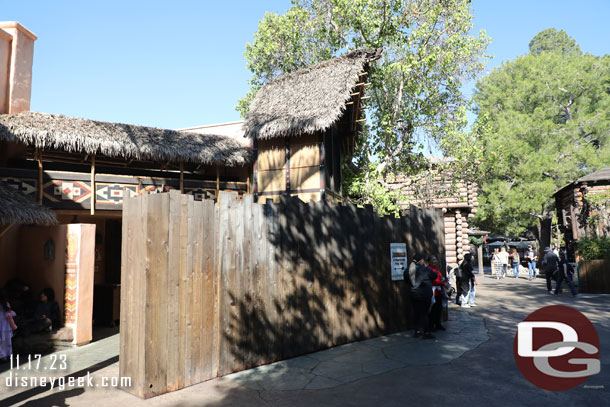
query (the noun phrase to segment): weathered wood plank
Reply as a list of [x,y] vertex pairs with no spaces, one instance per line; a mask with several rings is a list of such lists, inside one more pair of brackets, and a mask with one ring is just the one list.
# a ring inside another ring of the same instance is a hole
[[236,195],[228,192],[220,192],[220,218],[218,262],[220,269],[220,294],[219,303],[220,327],[221,331],[220,336],[219,375],[225,375],[233,372],[237,362],[236,352],[237,350],[235,334],[238,317],[238,300],[235,296],[234,289],[236,282],[236,248],[233,228],[235,224],[233,217],[232,209],[235,205]]
[[183,368],[185,361],[184,353],[185,319],[187,313],[183,306],[186,300],[183,290],[184,283],[181,279],[181,260],[182,256],[181,249],[185,242],[181,237],[181,220],[186,218],[182,212],[181,197],[180,191],[174,190],[169,193],[168,253],[166,268],[162,271],[167,273],[167,291],[160,300],[166,303],[168,317],[166,326],[167,342],[166,352],[167,356],[167,389],[171,391],[183,388],[185,377]]
[[253,232],[255,228],[253,210],[253,195],[244,195],[241,203],[243,218],[242,247],[243,281],[241,298],[244,303],[243,313],[241,316],[245,336],[243,340],[246,344],[246,348],[243,352],[244,360],[243,359],[244,368],[248,368],[256,366],[256,348],[254,331],[257,317],[255,304],[256,300],[254,262],[255,264],[253,249],[257,243],[253,238]]
[[[203,227],[203,204],[190,198],[188,201],[189,221],[189,235],[188,239],[192,253],[192,269],[189,293],[192,299],[190,306],[190,326],[187,325],[187,334],[190,333],[187,337],[187,347],[189,345],[191,365],[188,371],[185,366],[185,373],[190,376],[190,384],[198,383],[204,380],[203,375],[203,368],[201,352],[202,334],[202,321],[203,311],[202,306],[203,300],[203,253],[202,249]],[[189,324],[188,318],[186,323]]]
[[202,240],[201,244],[202,258],[202,299],[201,310],[202,314],[201,319],[201,345],[200,349],[202,372],[201,380],[206,380],[216,376],[218,369],[219,322],[218,318],[217,295],[218,282],[215,261],[215,253],[217,237],[218,232],[216,218],[217,212],[214,202],[210,200],[206,200],[201,203],[202,209]]
[[148,197],[149,210],[147,214],[148,230],[146,280],[146,305],[145,352],[147,389],[145,397],[149,397],[167,392],[167,328],[168,324],[167,301],[168,234],[169,194],[155,194]]

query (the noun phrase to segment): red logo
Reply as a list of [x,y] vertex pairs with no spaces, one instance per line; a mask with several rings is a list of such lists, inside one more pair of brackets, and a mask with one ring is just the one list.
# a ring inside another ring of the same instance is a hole
[[543,389],[553,391],[561,391],[570,389],[580,385],[590,376],[599,373],[600,369],[599,352],[600,347],[598,335],[594,327],[585,315],[570,307],[564,306],[547,306],[536,311],[529,315],[523,322],[519,323],[513,347],[516,363],[522,374],[533,384]]

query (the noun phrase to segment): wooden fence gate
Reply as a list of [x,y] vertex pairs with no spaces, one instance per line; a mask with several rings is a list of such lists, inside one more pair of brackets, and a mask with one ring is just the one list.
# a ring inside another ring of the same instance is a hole
[[173,191],[125,199],[123,210],[121,300],[120,375],[132,378],[132,386],[126,390],[141,397],[147,398],[237,371],[338,345],[407,329],[409,325],[410,310],[403,281],[392,281],[390,270],[390,242],[407,243],[409,259],[416,253],[434,254],[444,263],[444,227],[441,211],[413,209],[401,218],[379,217],[371,208],[337,205],[322,202],[306,204],[296,198],[283,198],[279,204],[255,204],[251,195],[245,195],[239,201],[235,193],[221,192],[218,204],[210,200],[194,201],[192,196]]

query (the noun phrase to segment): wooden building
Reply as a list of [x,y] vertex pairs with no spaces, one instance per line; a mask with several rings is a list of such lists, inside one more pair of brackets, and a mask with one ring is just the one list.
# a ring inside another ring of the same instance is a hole
[[[554,194],[558,223],[568,250],[569,255],[573,255],[577,243],[582,237],[596,235],[610,235],[610,219],[607,213],[597,213],[591,202],[591,197],[600,194],[610,194],[610,167],[606,167],[577,179],[559,190]],[[598,216],[597,226],[593,229],[588,221],[594,215]]]
[[[67,323],[75,315],[81,298],[89,298],[85,308],[93,308],[93,320],[106,324],[118,320],[123,197],[168,191],[174,189],[192,195],[197,199],[216,197],[220,189],[247,193],[251,161],[251,150],[229,138],[213,135],[204,135],[132,125],[104,122],[28,111],[19,113],[0,115],[0,181],[32,204],[52,210],[59,224],[51,227],[14,226],[0,238],[0,253],[11,254],[5,263],[0,280],[0,286],[14,276],[30,282],[37,291],[49,285],[65,301],[60,307]],[[62,253],[70,251],[71,238],[81,250],[75,252],[74,265],[70,266]],[[42,256],[43,246],[51,241],[57,254],[50,260]],[[71,292],[77,281],[85,281],[83,276],[90,276],[93,285]],[[90,328],[85,328],[81,339],[75,341],[82,344],[90,338]],[[14,212],[20,209],[17,199],[8,203]],[[71,267],[80,274],[78,278],[68,272]],[[89,252],[91,259],[75,255]]]
[[464,254],[470,251],[469,236],[474,233],[470,227],[470,222],[477,212],[478,202],[478,189],[477,184],[463,180],[458,177],[446,172],[439,172],[437,168],[438,163],[447,159],[433,157],[430,160],[430,168],[415,176],[399,175],[389,181],[389,188],[401,189],[407,199],[401,205],[406,209],[411,205],[426,208],[438,208],[442,210],[444,219],[446,260],[447,264],[454,264],[459,262]]
[[17,22],[0,22],[0,258],[2,262],[0,273],[0,287],[13,278],[18,278],[31,285],[35,293],[47,287],[54,288],[66,325],[71,325],[73,343],[84,343],[91,339],[92,316],[98,322],[110,322],[118,318],[118,298],[121,268],[122,205],[124,196],[154,193],[175,189],[198,198],[218,196],[220,190],[236,191],[241,194],[249,192],[252,150],[232,138],[208,132],[201,134],[117,123],[111,123],[30,111],[30,102],[35,35]]
[[252,139],[255,155],[253,174],[253,192],[258,203],[269,199],[277,201],[281,195],[297,196],[304,201],[337,200],[342,198],[341,181],[341,157],[352,155],[361,125],[364,94],[370,63],[379,57],[381,50],[375,52],[357,51],[276,78],[261,88],[252,102],[244,124],[246,137]]

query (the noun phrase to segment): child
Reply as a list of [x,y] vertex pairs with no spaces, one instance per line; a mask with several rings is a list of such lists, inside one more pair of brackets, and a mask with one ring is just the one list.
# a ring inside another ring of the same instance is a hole
[[12,311],[10,305],[6,299],[4,292],[0,289],[0,361],[6,361],[12,354],[12,341],[13,331],[17,329],[17,327],[13,319],[16,315],[14,311]]

